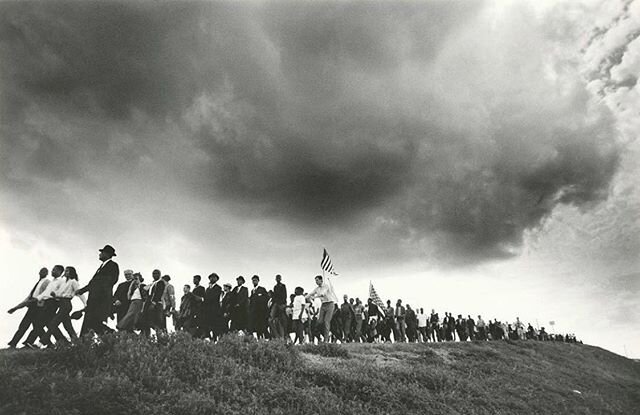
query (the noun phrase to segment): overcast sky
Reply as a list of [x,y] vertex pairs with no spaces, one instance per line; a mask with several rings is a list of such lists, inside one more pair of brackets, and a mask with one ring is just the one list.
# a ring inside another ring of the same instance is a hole
[[[108,242],[116,248],[120,269],[133,268],[149,279],[153,267],[171,275],[178,289],[195,274],[220,273],[224,282],[259,273],[269,288],[278,272],[289,286],[312,287],[323,249],[327,248],[340,275],[335,282],[338,292],[366,298],[370,279],[384,299],[402,298],[413,306],[511,321],[517,317],[543,327],[556,320],[556,329],[624,355],[640,357],[640,220],[639,161],[640,101],[636,84],[640,68],[640,1],[592,0],[530,3],[522,1],[336,2],[22,2],[0,4],[0,260],[6,265],[0,303],[5,310],[28,294],[41,266],[76,265],[82,282],[87,282],[99,264],[96,250]],[[0,341],[8,341],[21,316],[0,315]]]

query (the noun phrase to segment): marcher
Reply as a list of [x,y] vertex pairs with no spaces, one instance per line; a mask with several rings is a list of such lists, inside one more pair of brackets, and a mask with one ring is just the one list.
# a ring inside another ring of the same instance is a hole
[[103,333],[113,331],[104,323],[111,313],[112,302],[112,290],[118,279],[119,273],[119,268],[117,263],[111,259],[116,256],[115,249],[110,245],[105,245],[99,252],[99,258],[102,263],[88,284],[77,292],[78,295],[89,292],[83,323],[81,331],[81,335],[85,335],[92,331],[99,335]]
[[[69,265],[65,270],[63,281],[56,291],[52,293],[58,302],[58,309],[48,326],[50,332],[55,338],[57,344],[66,343],[67,339],[63,335],[58,326],[62,324],[71,341],[77,339],[78,337],[70,319],[70,313],[72,309],[71,299],[75,296],[79,288],[78,276],[75,268]],[[85,295],[78,295],[86,308],[86,302]]]
[[152,272],[153,282],[149,285],[148,295],[143,306],[142,323],[144,328],[143,332],[146,336],[150,335],[150,329],[153,329],[157,335],[162,332],[164,332],[162,320],[165,319],[163,307],[162,303],[162,299],[166,285],[165,281],[161,276],[161,271],[157,269]]
[[293,300],[292,314],[293,328],[295,333],[295,337],[293,342],[295,345],[297,341],[301,345],[304,341],[304,325],[307,319],[306,306],[305,298],[303,294],[303,290],[302,287],[296,287],[295,292],[295,296]]
[[265,338],[267,331],[268,308],[267,304],[269,300],[267,290],[259,284],[260,279],[258,275],[254,275],[252,278],[253,287],[249,299],[249,313],[250,333],[256,333],[257,339]]
[[133,270],[129,269],[124,271],[125,282],[119,283],[113,295],[113,310],[117,317],[117,323],[119,323],[126,314],[128,310],[129,304],[128,294],[131,283],[133,276]]
[[319,298],[322,304],[319,311],[318,318],[318,323],[322,329],[324,342],[329,342],[329,335],[331,327],[331,322],[334,311],[334,306],[337,301],[337,299],[330,285],[325,281],[321,275],[316,275],[315,280],[317,287],[304,298],[308,301]]
[[236,278],[237,285],[232,292],[231,313],[230,311],[231,321],[231,331],[239,331],[243,332],[247,330],[248,306],[248,289],[244,286],[245,280],[243,276],[240,276]]
[[55,296],[58,291],[65,280],[62,276],[65,268],[61,265],[55,265],[52,269],[51,275],[53,278],[47,286],[36,298],[38,302],[43,305],[38,308],[38,312],[33,330],[29,334],[24,343],[34,345],[37,338],[39,338],[41,343],[48,347],[53,346],[50,339],[50,325],[58,309],[59,304]]
[[132,332],[138,327],[138,324],[142,315],[143,304],[148,294],[148,291],[144,289],[143,279],[140,273],[134,273],[127,293],[127,296],[129,304],[127,312],[123,318],[118,322],[116,327],[118,330]]
[[[43,307],[38,305],[37,297],[45,290],[50,281],[48,277],[48,269],[44,267],[40,269],[38,280],[33,287],[26,298],[22,302],[8,310],[9,315],[13,313],[17,310],[26,307],[27,310],[20,323],[16,332],[8,344],[10,348],[16,348],[18,343],[22,338],[30,326],[34,325],[39,312],[38,308]],[[24,344],[26,348],[35,348],[36,346],[25,341]]]
[[275,276],[276,283],[273,289],[272,305],[270,309],[270,321],[272,322],[271,326],[273,331],[273,336],[276,338],[285,338],[287,331],[287,317],[285,312],[287,301],[287,292],[286,285],[282,283],[282,276],[279,274]]
[[165,281],[165,287],[162,298],[163,316],[161,320],[162,326],[162,330],[166,332],[167,330],[166,321],[167,317],[172,316],[176,311],[175,290],[174,286],[170,283],[171,279],[170,275],[165,275],[161,278]]
[[213,273],[208,276],[209,281],[209,285],[205,292],[204,307],[203,305],[205,330],[204,329],[203,337],[209,337],[212,341],[216,341],[224,332],[223,325],[223,317],[220,304],[220,298],[222,291],[222,289],[218,283],[219,277],[217,273]]

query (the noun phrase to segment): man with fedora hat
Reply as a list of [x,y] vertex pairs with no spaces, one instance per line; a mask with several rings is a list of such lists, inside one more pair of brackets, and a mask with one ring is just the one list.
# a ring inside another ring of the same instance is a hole
[[111,310],[113,302],[112,294],[113,288],[118,279],[119,273],[119,265],[111,259],[116,256],[115,249],[110,245],[105,245],[99,252],[99,258],[102,263],[88,284],[75,293],[78,295],[89,292],[83,324],[81,330],[81,335],[85,335],[92,330],[97,334],[101,334],[113,330],[104,324],[104,323],[111,314]]
[[247,327],[248,309],[248,291],[247,287],[244,287],[245,280],[243,276],[236,277],[237,285],[232,292],[232,300],[230,312],[231,322],[231,331],[246,331]]

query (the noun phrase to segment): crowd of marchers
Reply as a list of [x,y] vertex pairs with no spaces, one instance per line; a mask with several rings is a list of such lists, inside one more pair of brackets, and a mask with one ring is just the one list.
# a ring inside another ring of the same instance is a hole
[[[289,294],[280,274],[275,276],[275,283],[270,291],[264,287],[258,275],[253,275],[248,286],[243,276],[237,276],[235,287],[228,283],[220,285],[218,273],[209,274],[205,286],[200,275],[193,276],[193,285],[183,285],[179,305],[169,276],[156,269],[152,273],[151,281],[146,282],[141,274],[129,269],[124,271],[125,280],[116,286],[119,275],[119,266],[113,259],[116,250],[108,244],[100,252],[101,265],[86,286],[80,287],[75,267],[57,265],[52,268],[50,277],[47,268],[41,268],[37,281],[25,300],[9,310],[10,314],[23,307],[27,310],[8,346],[14,349],[27,331],[31,330],[23,344],[25,348],[39,348],[37,340],[45,347],[66,343],[78,337],[70,320],[84,317],[80,335],[98,335],[115,330],[106,325],[109,319],[116,319],[116,330],[146,334],[167,332],[167,320],[171,318],[175,330],[182,330],[195,337],[216,341],[220,336],[230,333],[253,335],[260,339],[280,339],[295,343],[336,342],[425,342],[489,340],[530,340],[576,342],[575,335],[548,334],[544,327],[538,329],[529,324],[525,325],[518,318],[511,324],[493,320],[484,321],[479,314],[476,319],[446,312],[442,318],[433,310],[426,314],[423,308],[415,309],[399,300],[394,304],[368,298],[366,305],[358,298],[353,299],[345,295],[340,303],[329,280],[321,275],[315,276],[315,288],[308,293],[300,286]],[[85,308],[72,312],[72,299],[78,296]],[[66,337],[60,329],[61,324],[67,333]]]

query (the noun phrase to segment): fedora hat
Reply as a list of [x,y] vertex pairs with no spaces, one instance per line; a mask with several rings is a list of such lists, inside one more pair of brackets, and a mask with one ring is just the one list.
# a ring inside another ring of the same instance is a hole
[[115,250],[112,246],[107,244],[103,248],[98,251],[103,252],[105,252],[112,255],[112,256],[116,256]]

